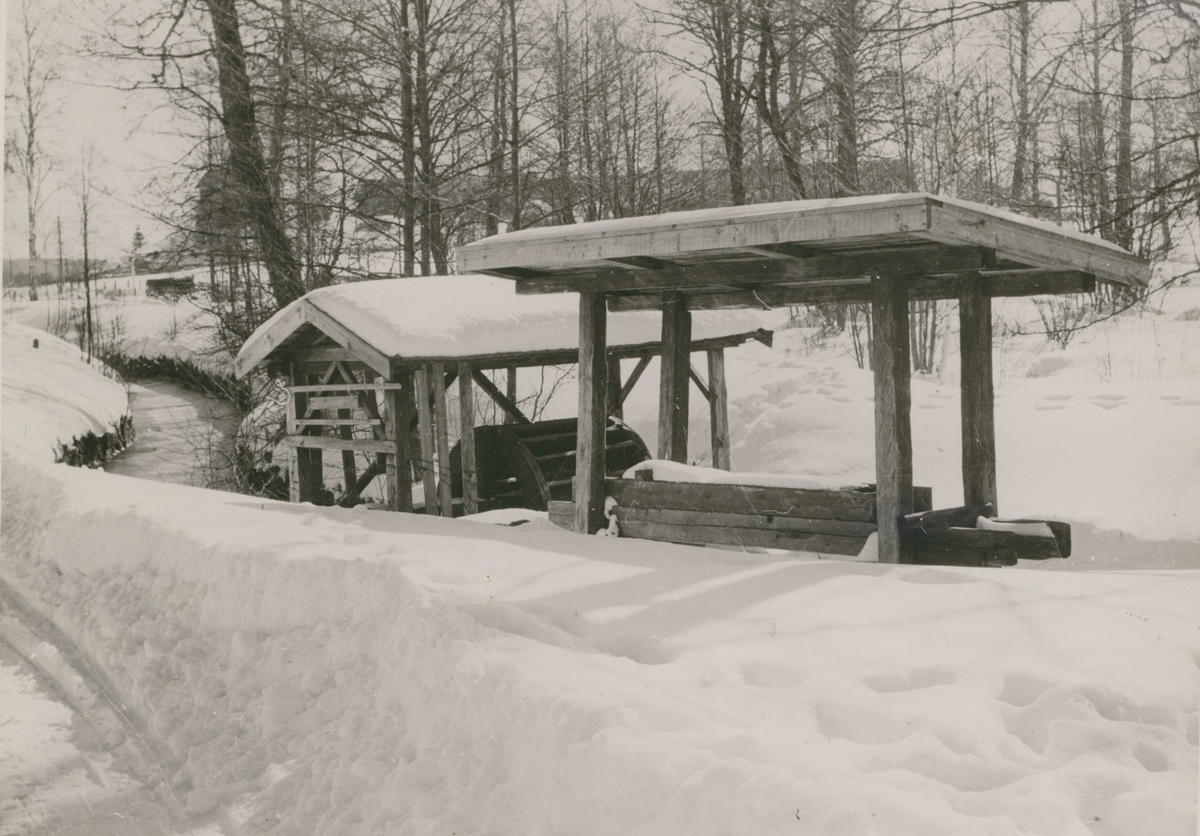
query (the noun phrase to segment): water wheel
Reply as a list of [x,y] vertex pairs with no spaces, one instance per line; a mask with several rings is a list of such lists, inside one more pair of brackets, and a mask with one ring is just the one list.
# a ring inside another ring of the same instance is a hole
[[[501,508],[525,508],[546,511],[550,500],[570,500],[572,496],[572,480],[576,471],[577,418],[532,423],[477,427],[475,431],[480,511]],[[620,474],[634,465],[651,457],[648,448],[632,428],[610,416],[606,431],[607,473],[611,476]],[[456,498],[462,497],[461,456],[460,448],[457,443],[451,451],[452,494]]]

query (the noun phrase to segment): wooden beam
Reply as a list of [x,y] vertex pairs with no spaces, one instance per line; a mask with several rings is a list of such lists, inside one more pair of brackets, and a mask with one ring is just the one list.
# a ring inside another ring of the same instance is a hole
[[[380,425],[380,419],[339,417],[337,418],[318,419],[310,418],[294,420],[295,427],[324,427],[329,426],[349,429],[358,426]],[[349,413],[349,410],[336,410],[340,413]],[[343,439],[348,437],[342,434]]]
[[387,440],[391,446],[387,456],[388,497],[394,511],[413,512],[412,475],[409,447],[412,420],[416,411],[415,382],[411,372],[401,381],[404,388],[389,390],[385,395],[385,402],[388,419]]
[[[505,390],[505,396],[508,402],[515,405],[518,398],[517,382],[517,367],[513,366],[506,367],[505,379],[506,383]],[[520,423],[514,416],[506,411],[504,421],[505,424]]]
[[445,370],[442,364],[436,363],[432,365],[431,379],[433,384],[433,398],[435,419],[438,471],[438,503],[440,515],[450,518],[453,514],[450,459],[449,450],[448,411]]
[[962,477],[965,505],[991,505],[998,510],[996,472],[996,459],[992,351],[993,343],[991,298],[983,292],[982,282],[964,280],[959,303],[960,329]]
[[698,371],[695,366],[689,363],[688,371],[691,382],[695,384],[704,398],[711,402],[711,395],[710,388],[700,376]]
[[707,352],[710,395],[709,401],[713,467],[720,470],[731,471],[730,435],[728,413],[728,400],[723,349],[715,349]]
[[872,352],[875,401],[875,447],[877,494],[878,558],[881,563],[902,563],[899,519],[913,511],[912,454],[910,415],[911,401],[907,281],[903,276],[881,275],[873,279],[874,298],[872,302],[873,326]]
[[479,368],[472,368],[472,376],[474,380],[505,413],[510,416],[519,424],[527,424],[532,423],[508,397],[499,391],[495,385]]
[[297,349],[290,352],[293,359],[298,362],[306,362],[325,363],[333,361],[362,362],[361,358],[348,349],[339,347],[320,346],[316,347]]
[[607,356],[607,382],[606,393],[607,399],[606,414],[619,418],[623,418],[623,401],[621,397],[622,387],[620,358],[611,352]]
[[303,299],[305,321],[310,323],[353,353],[358,358],[385,377],[390,376],[391,368],[390,358],[364,340],[350,329],[308,300]]
[[258,339],[246,342],[234,363],[234,373],[238,378],[242,378],[261,363],[278,348],[299,328],[305,324],[303,305],[299,300],[286,308],[267,331],[259,335]]
[[604,512],[606,465],[606,438],[607,370],[606,363],[607,319],[605,294],[586,292],[579,297],[579,394],[576,457],[576,473],[574,481],[575,530],[589,535],[605,526]]
[[[1067,270],[1011,270],[914,277],[910,279],[910,300],[958,299],[963,279],[981,281],[988,296],[995,297],[1016,297],[1093,292],[1097,283],[1093,274]],[[872,300],[869,279],[814,284],[765,286],[749,289],[687,293],[688,310],[757,309],[773,309],[802,304],[847,303],[868,303]],[[615,312],[661,310],[661,295],[648,293],[640,295],[610,296],[609,309]]]
[[664,295],[662,321],[662,345],[657,458],[687,463],[691,318],[682,292],[671,292]]
[[[285,431],[287,436],[298,435],[299,429],[296,425],[297,416],[303,414],[305,395],[296,393],[293,389],[289,388],[285,416]],[[300,485],[298,451],[294,448],[287,448],[287,458],[289,481],[289,501],[295,503],[300,502]]]
[[431,396],[430,377],[431,371],[427,367],[414,372],[415,384],[416,406],[421,455],[420,461],[424,490],[425,514],[438,515],[438,503],[435,474],[435,449],[433,419],[430,400]]
[[460,363],[458,367],[458,378],[460,411],[460,446],[461,462],[463,513],[467,515],[478,513],[479,507],[477,459],[475,444],[475,421],[473,376],[470,364]]
[[884,264],[893,273],[929,274],[976,270],[983,266],[983,248],[930,246],[791,259],[767,258],[724,261],[711,260],[692,265],[664,267],[650,270],[602,267],[589,274],[562,276],[553,275],[516,280],[517,294],[590,291],[673,291],[714,285],[799,283],[846,278],[867,278]]
[[[367,453],[385,453],[390,451],[390,442],[373,439],[345,439],[322,436],[290,435],[283,438],[283,443],[296,448],[301,452],[319,453],[324,450],[349,450]],[[312,481],[306,485],[303,465],[301,471],[301,501],[306,501],[323,487],[323,482],[318,488],[315,479],[317,471],[311,471],[308,477]]]
[[625,401],[651,361],[655,355],[653,354],[645,354],[640,357],[638,362],[630,376],[621,387],[618,398],[618,405],[622,406]]
[[395,390],[404,388],[403,384],[387,382],[372,382],[368,383],[329,383],[305,385],[294,385],[288,388],[292,391],[298,393],[380,391]]

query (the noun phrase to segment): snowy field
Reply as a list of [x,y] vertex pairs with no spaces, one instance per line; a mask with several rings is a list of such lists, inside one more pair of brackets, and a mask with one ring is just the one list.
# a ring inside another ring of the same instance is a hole
[[[1069,519],[1076,529],[1076,558],[1002,569],[923,568],[580,537],[539,522],[515,528],[358,510],[318,509],[50,465],[48,455],[9,443],[9,423],[26,405],[5,387],[0,637],[15,652],[0,654],[0,696],[14,720],[0,723],[0,816],[2,833],[254,833],[887,834],[1195,834],[1200,696],[1200,570],[1200,499],[1200,315],[1200,291],[1184,288],[1163,296],[1160,309],[1120,317],[1084,332],[1063,352],[1036,335],[997,338],[997,416],[1001,511]],[[751,346],[728,353],[735,468],[853,482],[872,480],[870,376],[839,345],[794,329],[778,333],[775,350]],[[938,508],[961,501],[953,343],[940,380],[913,380],[916,482],[932,486]],[[4,381],[19,363],[32,380],[89,370],[53,371],[42,354],[9,354],[5,322]],[[627,416],[653,448],[652,385],[640,385]],[[704,414],[696,408],[692,452],[705,450]],[[1028,322],[1028,309],[997,309],[1002,321]]]

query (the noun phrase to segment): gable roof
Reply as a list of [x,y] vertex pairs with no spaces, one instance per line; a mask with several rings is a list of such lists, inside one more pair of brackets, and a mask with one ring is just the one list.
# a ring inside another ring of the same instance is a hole
[[[255,367],[275,359],[282,359],[315,329],[347,349],[381,374],[389,377],[394,369],[430,362],[471,360],[480,368],[575,362],[578,352],[578,294],[517,295],[510,281],[480,275],[456,275],[389,279],[341,284],[314,290],[277,312],[248,338],[235,360],[235,372],[240,378]],[[736,345],[753,338],[770,343],[761,313],[728,311],[696,314],[693,323],[693,346],[695,350]],[[614,314],[608,318],[608,349],[621,357],[657,352],[661,339],[662,317],[648,312]]]

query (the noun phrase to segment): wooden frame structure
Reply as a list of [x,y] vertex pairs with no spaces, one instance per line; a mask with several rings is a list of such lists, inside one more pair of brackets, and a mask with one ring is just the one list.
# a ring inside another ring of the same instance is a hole
[[660,457],[681,460],[677,444],[686,437],[689,319],[694,311],[839,302],[870,303],[873,315],[872,357],[875,380],[875,449],[880,562],[919,559],[920,541],[902,535],[903,521],[913,515],[912,452],[908,301],[951,298],[959,302],[962,343],[962,475],[967,507],[998,507],[996,482],[991,303],[993,297],[1091,292],[1098,282],[1137,287],[1148,284],[1149,266],[1124,250],[1101,239],[983,205],[918,193],[753,205],[523,230],[482,240],[459,249],[459,268],[513,280],[520,295],[571,291],[579,294],[580,395],[579,472],[575,494],[575,530],[592,533],[604,524],[604,451],[594,432],[606,402],[606,376],[603,372],[607,311],[661,310],[663,361],[660,397]]
[[[513,385],[517,369],[582,362],[611,383],[599,412],[619,415],[626,399],[661,346],[655,315],[630,314],[619,322],[620,339],[594,356],[575,347],[575,298],[567,294],[550,306],[514,293],[510,283],[481,276],[452,276],[365,282],[318,289],[284,308],[247,340],[235,361],[235,373],[242,377],[258,366],[287,381],[288,400],[285,444],[289,447],[290,499],[326,503],[324,451],[341,451],[342,482],[348,496],[356,499],[375,477],[386,475],[388,506],[397,511],[413,511],[412,483],[404,474],[414,468],[423,482],[426,512],[449,517],[453,512],[448,390],[458,382],[463,513],[474,513],[480,504],[475,437],[475,386],[489,396],[509,423],[528,424],[531,419],[483,372],[504,369]],[[728,462],[728,414],[723,372],[724,350],[752,339],[771,344],[771,332],[746,326],[756,318],[714,316],[691,347],[706,354],[709,364],[708,382],[701,380],[684,357],[685,385],[689,371],[711,405],[714,460]],[[456,299],[475,299],[478,317],[457,324],[458,332],[422,336],[429,314],[413,302],[418,299],[453,310]],[[356,467],[356,452],[375,456],[363,473]],[[627,380],[621,380],[621,360],[638,360]],[[536,325],[521,329],[522,309]],[[580,432],[597,430],[581,418]],[[597,429],[603,445],[605,422],[601,419]],[[492,330],[504,339],[480,339]],[[419,443],[410,446],[409,439],[415,429]],[[504,334],[511,328],[531,333]]]

